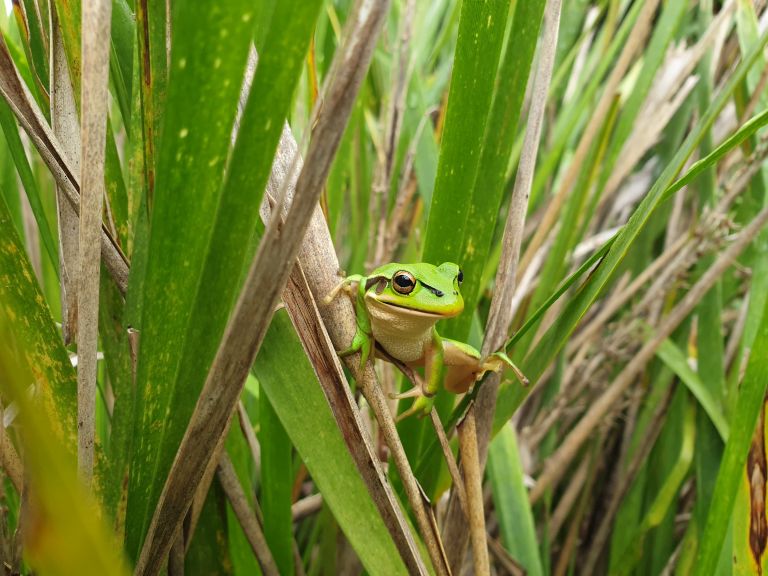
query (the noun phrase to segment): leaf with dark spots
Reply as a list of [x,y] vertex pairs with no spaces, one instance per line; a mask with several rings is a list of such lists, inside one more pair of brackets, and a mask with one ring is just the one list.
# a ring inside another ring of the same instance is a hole
[[766,460],[765,441],[765,403],[764,403],[752,441],[748,456],[746,471],[749,488],[750,509],[749,543],[751,552],[756,564],[758,574],[762,574],[762,562],[768,538],[768,522],[766,518],[766,480],[768,476],[768,464]]

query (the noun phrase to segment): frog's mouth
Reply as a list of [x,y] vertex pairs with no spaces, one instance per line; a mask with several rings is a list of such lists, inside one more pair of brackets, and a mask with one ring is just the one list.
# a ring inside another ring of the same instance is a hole
[[462,311],[460,309],[454,312],[447,312],[443,313],[418,310],[410,307],[387,301],[374,299],[373,301],[377,304],[384,306],[398,309],[412,316],[441,319],[455,317]]

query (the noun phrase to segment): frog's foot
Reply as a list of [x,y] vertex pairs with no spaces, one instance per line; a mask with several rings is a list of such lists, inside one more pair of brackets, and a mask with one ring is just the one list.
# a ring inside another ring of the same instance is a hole
[[337,296],[343,290],[351,294],[352,290],[352,284],[359,282],[363,277],[359,275],[353,275],[343,278],[323,299],[323,304],[326,305],[330,304]]
[[503,365],[510,367],[521,384],[523,386],[528,386],[530,382],[528,379],[509,357],[504,351],[498,351],[488,356],[483,362],[481,368],[485,371],[492,371],[496,372],[500,371]]
[[430,413],[434,404],[434,396],[426,396],[419,390],[419,395],[409,409],[397,416],[396,423],[397,423],[413,415],[422,418]]
[[421,386],[415,386],[409,390],[401,393],[392,393],[388,394],[389,399],[398,400],[422,396],[424,395],[420,387]]
[[357,352],[360,352],[361,359],[360,366],[361,370],[363,369],[370,356],[373,345],[373,336],[366,333],[358,327],[350,347],[344,350],[337,352],[340,357],[343,357],[351,355]]

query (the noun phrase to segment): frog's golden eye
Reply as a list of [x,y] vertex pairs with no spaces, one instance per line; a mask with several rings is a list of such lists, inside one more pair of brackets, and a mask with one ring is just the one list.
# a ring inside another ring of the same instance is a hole
[[416,281],[414,276],[410,273],[406,271],[398,271],[393,275],[392,286],[396,292],[406,295],[411,293],[415,287]]
[[463,280],[464,277],[463,272],[460,268],[459,270],[457,278],[457,279],[459,286],[462,284]]

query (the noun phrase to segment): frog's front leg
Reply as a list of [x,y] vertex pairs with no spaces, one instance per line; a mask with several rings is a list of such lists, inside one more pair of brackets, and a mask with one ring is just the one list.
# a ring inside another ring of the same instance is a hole
[[328,303],[343,289],[345,289],[352,284],[357,283],[356,299],[355,303],[356,313],[356,322],[357,328],[351,344],[346,350],[337,351],[340,357],[348,356],[360,351],[361,359],[360,367],[363,369],[372,351],[374,344],[370,320],[365,304],[366,278],[360,275],[353,275],[343,279],[325,298],[325,302]]
[[441,388],[444,374],[444,351],[443,340],[433,327],[431,339],[425,353],[425,378],[421,389],[415,388],[398,397],[417,396],[410,408],[398,416],[397,422],[414,414],[423,417],[430,413],[434,404],[434,397]]

